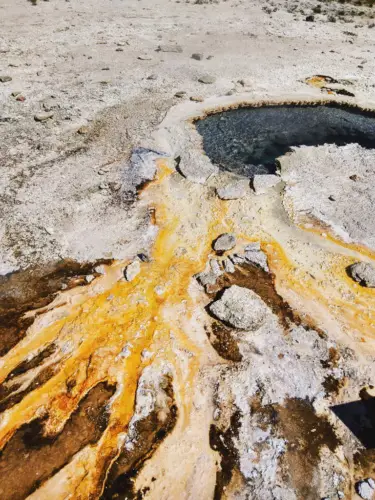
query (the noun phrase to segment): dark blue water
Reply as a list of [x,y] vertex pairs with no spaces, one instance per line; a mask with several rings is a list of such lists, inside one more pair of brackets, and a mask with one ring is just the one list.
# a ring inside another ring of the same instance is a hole
[[340,107],[334,103],[327,105],[287,105],[239,108],[210,115],[196,122],[197,129],[202,136],[204,149],[212,162],[221,168],[250,178],[257,174],[275,173],[277,166],[276,158],[288,152],[292,146],[316,146],[326,144],[335,144],[340,146],[352,143],[357,143],[366,148],[375,148],[375,113],[364,112],[358,108]]

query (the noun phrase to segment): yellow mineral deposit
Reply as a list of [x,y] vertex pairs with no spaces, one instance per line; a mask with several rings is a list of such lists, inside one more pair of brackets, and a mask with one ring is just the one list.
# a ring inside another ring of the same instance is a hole
[[[178,185],[178,175],[170,167],[167,160],[159,160],[158,177],[140,194],[142,202],[154,209],[158,233],[149,262],[141,262],[141,273],[130,283],[121,278],[125,262],[118,262],[107,268],[106,274],[87,286],[61,293],[43,314],[37,317],[27,336],[1,360],[0,379],[4,379],[23,361],[53,342],[60,348],[54,358],[57,368],[54,376],[28,394],[18,403],[3,413],[0,424],[0,443],[2,448],[20,426],[38,416],[48,415],[45,431],[52,435],[61,430],[84,396],[98,383],[104,381],[116,386],[116,391],[110,402],[108,425],[97,444],[87,446],[74,456],[73,460],[30,497],[34,499],[97,498],[103,486],[103,474],[120,453],[129,421],[133,415],[137,384],[143,369],[150,364],[169,363],[173,374],[173,386],[178,407],[179,426],[187,426],[190,418],[195,384],[199,370],[204,364],[204,349],[191,333],[195,327],[189,323],[197,307],[204,308],[188,290],[193,276],[204,269],[211,250],[211,243],[220,234],[230,230],[239,235],[242,231],[227,213],[227,208],[238,203],[221,201],[206,186],[190,185],[186,200],[181,194],[184,188]],[[275,275],[277,291],[296,309],[305,313],[316,325],[328,330],[340,322],[349,336],[354,331],[356,342],[363,338],[374,338],[375,293],[361,287],[346,277],[345,268],[353,262],[349,245],[349,255],[326,253],[322,276],[313,276],[314,271],[306,259],[304,267],[293,264],[293,255],[287,255],[278,242],[265,233],[261,247],[267,253],[271,270]],[[181,362],[176,353],[179,349],[187,353],[188,364]],[[252,235],[241,234],[244,244]]]

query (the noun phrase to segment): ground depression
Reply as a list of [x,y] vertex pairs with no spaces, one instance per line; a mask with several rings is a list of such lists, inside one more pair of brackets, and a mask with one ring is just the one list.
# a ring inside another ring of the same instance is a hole
[[261,174],[274,174],[277,169],[276,159],[289,151],[294,146],[317,146],[325,144],[335,144],[339,146],[356,143],[365,148],[375,148],[375,113],[366,112],[358,108],[341,106],[335,103],[330,103],[323,105],[289,105],[254,107],[238,108],[210,115],[196,122],[197,131],[203,136],[203,147],[212,162],[225,170],[248,177]]

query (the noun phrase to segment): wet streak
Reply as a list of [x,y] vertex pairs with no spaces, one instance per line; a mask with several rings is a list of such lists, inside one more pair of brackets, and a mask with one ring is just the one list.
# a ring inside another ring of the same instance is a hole
[[86,284],[84,277],[89,274],[95,274],[94,269],[98,264],[111,262],[107,260],[101,260],[97,262],[82,264],[68,259],[19,271],[0,277],[0,356],[3,356],[26,335],[26,331],[33,322],[33,318],[23,318],[24,314],[28,311],[47,306],[53,299],[56,293],[65,285],[69,288],[74,286]]
[[[168,384],[165,390],[169,398],[170,404],[166,413],[160,415],[158,411],[151,412],[147,417],[140,420],[136,423],[134,432],[135,438],[134,446],[129,449],[124,448],[120,455],[114,463],[109,471],[104,491],[100,500],[124,499],[129,500],[137,500],[143,498],[144,491],[136,491],[134,482],[147,460],[151,458],[154,453],[161,443],[173,429],[177,421],[178,415],[177,407],[173,402],[173,392],[172,381],[168,379]],[[146,486],[146,490],[150,489]]]
[[225,170],[250,178],[257,174],[266,174],[275,173],[277,169],[277,158],[289,152],[293,146],[315,146],[327,144],[336,144],[340,146],[352,143],[357,143],[366,148],[375,148],[375,113],[368,112],[356,107],[331,102],[326,104],[286,105],[267,105],[256,107],[244,107],[212,114],[195,122],[197,129],[202,136],[204,149],[211,161]]
[[44,419],[37,419],[22,426],[13,436],[1,452],[0,459],[0,499],[5,500],[21,500],[25,498],[41,485],[44,481],[55,474],[70,461],[75,454],[86,446],[97,442],[108,424],[108,417],[106,406],[110,398],[115,393],[115,387],[100,383],[92,389],[82,401],[65,426],[61,433],[52,437],[46,437],[43,432]]

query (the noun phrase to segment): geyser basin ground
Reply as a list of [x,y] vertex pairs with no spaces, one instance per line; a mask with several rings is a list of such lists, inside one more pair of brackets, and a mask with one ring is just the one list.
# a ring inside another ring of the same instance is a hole
[[257,107],[247,107],[229,110],[218,113],[212,114],[196,122],[197,131],[202,135],[204,150],[213,163],[228,171],[249,177],[259,174],[276,173],[276,159],[289,151],[291,147],[304,145],[309,146],[317,146],[325,144],[334,144],[341,146],[352,143],[356,143],[366,148],[375,148],[375,114],[364,111],[359,108],[341,106],[335,103],[329,103],[322,105],[277,105]]

